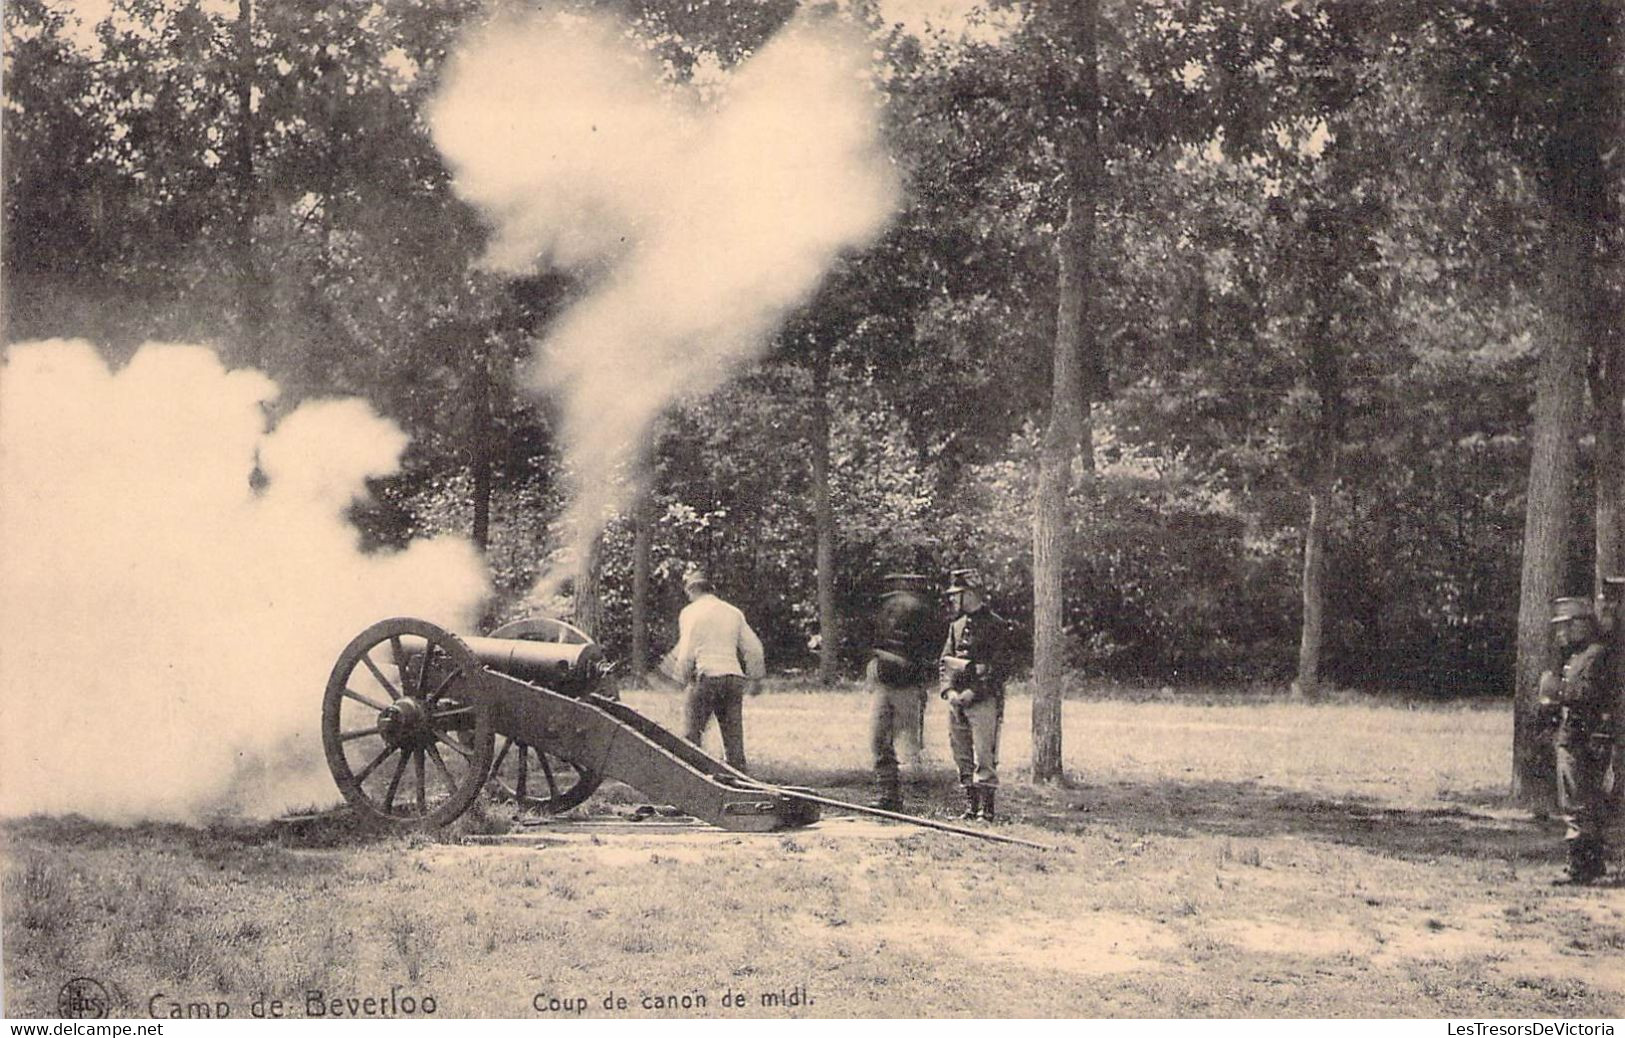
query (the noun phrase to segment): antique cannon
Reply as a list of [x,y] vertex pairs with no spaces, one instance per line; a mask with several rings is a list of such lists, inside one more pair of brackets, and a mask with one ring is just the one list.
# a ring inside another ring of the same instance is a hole
[[483,791],[547,813],[560,813],[583,803],[607,777],[622,781],[652,798],[726,830],[764,832],[807,825],[819,819],[822,804],[987,840],[1047,849],[1031,841],[826,798],[808,789],[771,785],[748,777],[618,701],[604,680],[609,668],[601,647],[572,625],[548,618],[522,620],[500,627],[487,637],[461,637],[423,620],[398,617],[373,624],[349,643],[334,666],[323,699],[322,734],[328,765],[344,797],[364,818],[405,829],[446,825],[464,812]]
[[545,812],[558,813],[583,803],[608,776],[624,781],[648,796],[727,830],[764,831],[804,825],[818,819],[818,804],[790,790],[755,782],[606,694],[604,651],[580,630],[553,619],[524,620],[499,628],[488,637],[460,637],[421,619],[397,618],[379,622],[359,634],[339,655],[324,693],[322,731],[327,762],[340,790],[356,811],[373,820],[403,827],[444,825],[461,815],[484,789]]

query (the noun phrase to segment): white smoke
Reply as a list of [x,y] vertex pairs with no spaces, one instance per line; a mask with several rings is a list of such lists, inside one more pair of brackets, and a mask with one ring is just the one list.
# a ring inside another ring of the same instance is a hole
[[[349,639],[374,620],[404,613],[465,630],[489,591],[485,570],[471,544],[457,538],[420,542],[399,553],[363,554],[345,511],[365,490],[364,480],[396,471],[407,437],[359,400],[326,400],[300,406],[268,433],[262,403],[275,397],[276,385],[254,371],[227,372],[206,347],[149,344],[115,375],[86,342],[52,341],[13,346],[0,373],[0,633],[0,814],[76,812],[105,820],[190,820],[223,813],[261,815],[338,798],[320,749],[320,704],[329,669]],[[266,482],[258,493],[249,484],[257,458]]]
[[721,101],[707,108],[693,91],[671,85],[614,22],[546,13],[525,20],[503,19],[469,40],[456,56],[430,114],[434,139],[456,172],[456,189],[485,212],[496,233],[486,262],[511,273],[558,266],[584,274],[593,290],[554,322],[538,353],[532,379],[536,389],[558,393],[577,488],[571,514],[578,540],[595,535],[609,510],[624,505],[627,489],[617,477],[635,469],[655,418],[679,396],[709,392],[758,355],[789,310],[808,298],[840,253],[873,240],[898,205],[898,179],[880,144],[878,103],[869,79],[869,47],[853,29],[799,17],[721,82]]

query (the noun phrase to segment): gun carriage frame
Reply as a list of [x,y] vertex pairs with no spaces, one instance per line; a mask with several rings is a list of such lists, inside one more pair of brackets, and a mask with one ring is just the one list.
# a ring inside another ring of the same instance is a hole
[[553,619],[518,621],[481,638],[463,638],[426,621],[404,617],[381,621],[362,632],[340,653],[324,693],[322,723],[324,750],[334,779],[351,807],[371,820],[400,828],[445,826],[466,811],[482,791],[551,814],[583,803],[607,777],[622,780],[652,798],[728,830],[766,831],[809,824],[820,815],[817,804],[739,773],[605,693],[603,650],[577,629]]
[[357,635],[340,654],[325,689],[322,711],[323,747],[329,767],[342,794],[359,816],[382,825],[406,829],[444,826],[463,814],[483,792],[543,813],[561,813],[581,804],[607,779],[619,779],[652,799],[726,830],[764,832],[804,826],[817,820],[824,805],[994,841],[1048,849],[1031,841],[826,798],[806,789],[762,783],[714,758],[619,701],[605,679],[610,668],[600,647],[576,627],[550,618],[525,619],[497,628],[489,637],[462,637],[424,620],[400,617],[378,622]]

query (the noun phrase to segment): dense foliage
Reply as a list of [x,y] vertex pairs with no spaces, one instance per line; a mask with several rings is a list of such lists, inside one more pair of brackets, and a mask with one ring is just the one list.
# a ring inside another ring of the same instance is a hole
[[[1414,688],[1441,695],[1508,692],[1512,667],[1534,363],[1545,332],[1537,291],[1548,198],[1527,27],[1496,3],[1280,3],[1150,0],[1103,4],[1100,222],[1091,290],[1109,393],[1094,408],[1093,479],[1075,500],[1065,625],[1076,673],[1153,680],[1287,680],[1295,665],[1302,539],[1313,474],[1331,473],[1325,676],[1347,686]],[[255,7],[249,63],[235,51],[236,20],[196,0],[123,0],[89,40],[46,0],[15,0],[6,15],[4,266],[8,339],[87,335],[117,355],[146,338],[207,340],[268,370],[295,399],[338,392],[366,395],[416,437],[409,468],[356,515],[380,544],[439,529],[469,532],[484,544],[502,596],[491,616],[512,616],[557,544],[553,525],[568,485],[546,403],[518,389],[530,341],[575,287],[560,276],[505,283],[476,266],[484,234],[428,140],[422,108],[460,28],[481,15],[475,4],[388,0],[367,5],[294,0]],[[1031,611],[1031,491],[1055,319],[1055,254],[1071,63],[1046,8],[998,11],[999,32],[913,36],[867,12],[893,155],[907,182],[907,204],[881,242],[842,263],[782,330],[770,358],[715,395],[670,412],[650,450],[655,646],[670,645],[682,567],[702,563],[761,629],[778,668],[810,668],[817,629],[811,454],[828,447],[844,657],[855,668],[881,572],[975,562],[990,576],[998,608],[1019,622]],[[784,3],[620,4],[675,78],[740,60],[790,13]],[[630,641],[632,526],[623,516],[605,534],[603,639],[623,653]],[[246,76],[255,96],[248,160],[232,149],[244,127],[236,92]],[[266,319],[251,349],[242,299],[257,292]],[[1588,581],[1587,530],[1575,530],[1571,580]],[[812,421],[819,399],[829,408],[827,445]]]

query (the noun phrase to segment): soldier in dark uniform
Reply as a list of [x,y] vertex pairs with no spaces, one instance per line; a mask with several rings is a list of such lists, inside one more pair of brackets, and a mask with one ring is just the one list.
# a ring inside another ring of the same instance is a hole
[[871,736],[877,792],[874,807],[899,811],[903,805],[899,763],[896,749],[897,735],[902,734],[907,742],[920,723],[928,690],[936,673],[936,660],[944,629],[940,612],[929,599],[925,577],[915,574],[895,573],[886,575],[875,624],[875,636],[867,676],[875,694]]
[[1605,870],[1605,832],[1610,804],[1603,784],[1613,751],[1613,727],[1619,703],[1611,640],[1603,633],[1590,600],[1583,598],[1557,598],[1552,621],[1555,642],[1564,659],[1560,669],[1542,674],[1539,690],[1542,707],[1559,714],[1556,749],[1559,806],[1566,824],[1567,882],[1586,885],[1602,877]]
[[962,817],[994,821],[999,739],[1010,660],[1011,632],[1009,623],[986,605],[977,571],[970,569],[954,570],[946,594],[954,615],[939,663],[941,694],[948,702],[950,745],[967,804]]

